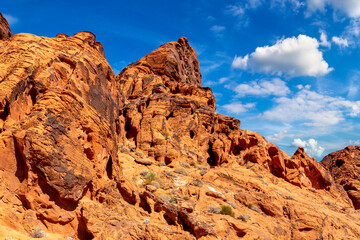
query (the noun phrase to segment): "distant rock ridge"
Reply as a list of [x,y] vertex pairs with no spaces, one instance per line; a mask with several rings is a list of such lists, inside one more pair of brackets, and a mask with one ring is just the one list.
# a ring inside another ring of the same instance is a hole
[[325,168],[329,170],[335,181],[339,185],[343,186],[349,197],[352,201],[355,209],[360,209],[360,154],[360,146],[353,146],[349,145],[345,149],[334,152],[324,157],[321,163]]
[[356,147],[345,150],[345,155],[353,159],[348,170],[355,175],[342,175],[332,166],[337,165],[336,155],[325,158],[321,164],[307,155],[301,147],[291,157],[257,133],[240,129],[240,120],[217,113],[215,99],[210,88],[201,86],[200,66],[196,53],[184,36],[176,42],[167,43],[128,66],[117,77],[106,59],[103,47],[93,33],[84,31],[71,36],[61,33],[52,39],[23,33],[12,35],[6,20],[0,14],[0,229],[0,238],[27,239],[46,236],[50,239],[172,239],[360,239],[360,219],[356,184]]

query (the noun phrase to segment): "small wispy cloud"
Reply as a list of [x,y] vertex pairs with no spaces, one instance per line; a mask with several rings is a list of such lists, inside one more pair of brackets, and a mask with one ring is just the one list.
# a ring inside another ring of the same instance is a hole
[[3,14],[3,15],[6,19],[10,26],[14,25],[19,22],[19,19],[16,17],[12,15],[8,14]]
[[224,32],[226,28],[225,26],[218,25],[214,25],[209,29],[218,37],[222,37]]
[[249,109],[254,108],[256,104],[254,103],[249,103],[243,104],[240,102],[232,102],[234,103],[227,104],[222,106],[223,109],[229,113],[237,114],[247,112]]
[[341,48],[344,48],[349,46],[349,43],[347,39],[341,37],[333,36],[332,38],[332,42],[333,42]]
[[249,83],[240,84],[233,88],[231,89],[237,93],[237,97],[244,97],[248,95],[250,95],[262,97],[267,97],[271,95],[276,96],[286,96],[289,92],[290,94],[290,89],[287,87],[285,82],[278,78],[274,78],[270,80],[263,79],[259,81],[253,81]]

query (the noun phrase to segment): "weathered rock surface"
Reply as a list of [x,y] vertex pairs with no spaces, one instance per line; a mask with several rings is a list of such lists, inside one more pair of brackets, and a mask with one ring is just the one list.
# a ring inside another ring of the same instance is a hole
[[356,209],[360,209],[360,178],[359,180],[360,172],[360,146],[349,146],[344,149],[330,154],[324,157],[321,162],[331,173],[334,178],[336,183],[340,185],[344,188]]
[[1,18],[0,33],[6,33],[0,39],[0,237],[27,239],[38,237],[49,239],[237,239],[360,239],[360,214],[353,208],[353,203],[340,185],[346,186],[333,174],[335,181],[328,170],[307,155],[301,148],[291,157],[257,133],[240,129],[240,120],[215,113],[215,100],[210,88],[202,87],[200,69],[196,54],[184,37],[175,42],[167,43],[124,69],[119,75],[115,76],[105,57],[104,49],[91,32],[80,32],[71,37],[60,33],[54,38],[39,37],[29,34],[17,34],[12,37],[6,21]]
[[0,12],[0,40],[5,40],[9,39],[12,35],[12,33],[9,27],[9,25],[7,21]]

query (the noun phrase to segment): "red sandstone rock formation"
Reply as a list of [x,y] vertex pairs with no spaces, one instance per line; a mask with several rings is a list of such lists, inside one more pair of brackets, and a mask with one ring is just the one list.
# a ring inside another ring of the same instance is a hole
[[215,113],[215,100],[210,88],[202,87],[200,69],[196,54],[185,38],[164,45],[127,67],[116,77],[106,60],[103,48],[92,33],[80,32],[71,37],[60,33],[54,38],[39,37],[29,34],[11,35],[7,22],[2,18],[0,24],[0,146],[0,236],[25,239],[47,235],[49,239],[173,239],[358,239],[360,235],[360,218],[341,186],[335,184],[327,170],[308,156],[301,148],[291,157],[257,133],[240,129],[240,120]]
[[12,35],[12,33],[9,27],[9,25],[7,21],[0,12],[0,40],[5,40],[9,39]]
[[330,154],[324,157],[324,158],[321,162],[330,172],[334,178],[336,183],[344,187],[356,210],[360,208],[360,178],[359,180],[360,172],[360,146],[349,146],[344,149]]

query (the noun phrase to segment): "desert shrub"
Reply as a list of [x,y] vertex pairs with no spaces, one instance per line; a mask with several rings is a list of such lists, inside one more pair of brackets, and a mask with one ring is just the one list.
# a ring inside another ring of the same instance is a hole
[[235,203],[231,201],[227,201],[227,202],[232,208],[236,209],[236,204]]
[[119,142],[118,147],[119,151],[122,153],[126,153],[130,152],[129,148],[120,143]]
[[291,196],[286,196],[285,198],[289,200],[296,200]]
[[208,170],[208,168],[209,167],[205,166],[199,164],[197,164],[194,166],[200,170]]
[[41,238],[46,237],[46,234],[40,225],[38,225],[35,229],[34,228],[30,234],[32,238]]
[[250,202],[247,206],[248,208],[258,213],[260,213],[260,212],[259,208],[251,203]]
[[256,177],[263,179],[261,178],[264,178],[264,176],[260,174]]
[[222,210],[221,207],[213,205],[211,205],[210,207],[209,205],[208,212],[211,213],[220,214],[221,210]]
[[184,169],[186,168],[180,167],[178,167],[174,169],[174,172],[185,176],[188,176],[188,172]]
[[138,150],[135,152],[135,156],[136,155],[141,158],[145,158],[145,157],[144,153],[140,150]]
[[165,140],[171,140],[171,137],[169,133],[166,133],[165,136]]
[[127,141],[126,144],[128,148],[129,150],[130,148],[130,151],[134,152],[136,150],[136,146],[134,142]]
[[179,162],[180,166],[181,166],[185,168],[190,168],[190,166],[187,162],[181,161]]
[[251,218],[251,215],[247,214],[240,214],[238,218],[240,220],[246,222]]
[[145,182],[146,184],[150,184],[154,179],[155,181],[156,175],[156,173],[151,171],[149,171],[145,176]]
[[176,199],[170,195],[168,194],[162,194],[158,196],[160,197],[159,198],[166,202],[171,203],[176,203]]
[[325,204],[330,206],[333,205],[333,202],[327,200],[326,202],[325,200]]
[[160,183],[158,181],[152,180],[154,181],[151,181],[150,185],[151,185],[158,189],[159,188],[161,187]]
[[282,193],[280,191],[276,190],[274,192],[279,195],[282,196]]
[[234,216],[234,214],[231,207],[226,205],[222,205],[221,208],[220,214],[232,216]]
[[149,171],[148,169],[144,169],[140,171],[140,175],[144,176],[145,177]]

